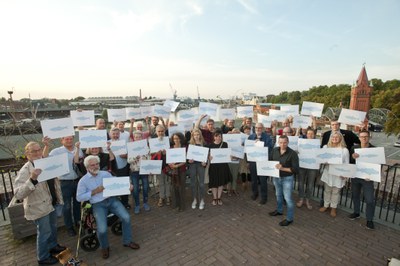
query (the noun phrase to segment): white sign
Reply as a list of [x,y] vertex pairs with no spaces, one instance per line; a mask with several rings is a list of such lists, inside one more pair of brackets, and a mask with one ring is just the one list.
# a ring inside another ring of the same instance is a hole
[[178,112],[178,120],[182,121],[186,121],[188,120],[192,122],[192,124],[195,119],[196,121],[197,113],[192,110],[182,110]]
[[126,118],[129,119],[136,119],[145,118],[142,115],[142,113],[141,108],[132,108],[128,107],[124,110],[126,110]]
[[227,143],[229,148],[234,147],[241,146],[242,142],[241,134],[237,134],[231,133],[233,134],[223,134],[223,141]]
[[155,105],[153,107],[153,115],[158,117],[167,118],[165,119],[169,118],[170,114],[170,107],[167,106]]
[[149,147],[148,149],[147,139],[143,139],[143,140],[134,141],[132,142],[128,142],[127,145],[128,158],[135,158],[139,156],[146,155],[149,153]]
[[318,162],[322,164],[322,163],[337,164],[342,164],[342,148],[325,148],[318,150],[316,153],[316,158]]
[[272,124],[273,119],[272,117],[260,114],[257,114],[257,120],[260,124],[261,122],[265,128],[270,128],[271,126],[271,122]]
[[236,147],[231,147],[231,156],[242,159],[244,158],[244,147],[242,146],[234,146]]
[[253,118],[253,106],[238,106],[237,109],[237,118],[241,118],[248,117]]
[[187,155],[187,159],[189,160],[193,160],[199,162],[207,162],[208,158],[209,148],[198,146],[190,144],[188,147]]
[[94,110],[88,110],[86,111],[70,111],[71,116],[72,120],[74,126],[88,126],[95,125],[94,112]]
[[330,164],[328,168],[328,173],[332,175],[339,176],[347,177],[352,178],[354,177],[357,170],[357,166],[353,164]]
[[269,157],[268,156],[268,147],[259,147],[253,146],[255,147],[248,147],[246,148],[247,160],[249,162],[253,162],[268,161]]
[[123,176],[121,177],[117,177],[103,178],[103,186],[104,188],[103,193],[103,197],[107,197],[123,195],[129,195],[130,193],[130,183],[129,176]]
[[358,162],[357,165],[357,171],[355,174],[356,177],[377,182],[381,182],[381,165],[379,164],[374,164],[362,162]]
[[67,153],[63,153],[63,154],[52,156],[45,158],[34,160],[35,169],[41,169],[42,171],[40,175],[38,177],[38,182],[41,182],[61,176],[65,174],[69,173],[69,164],[68,155]]
[[224,121],[222,120],[227,119],[234,120],[236,117],[235,109],[232,108],[226,109],[219,108],[218,110],[219,116],[219,120]]
[[171,148],[166,150],[166,162],[167,164],[174,163],[182,163],[186,162],[186,148]]
[[206,114],[213,117],[217,116],[217,112],[218,106],[217,104],[204,102],[200,102],[199,105],[199,109],[198,113],[201,115]]
[[140,107],[141,111],[141,115],[143,119],[144,118],[152,116],[153,112],[153,106],[142,106],[143,107]]
[[172,136],[175,133],[180,133],[184,134],[185,132],[184,126],[179,124],[177,125],[168,127],[168,136]]
[[108,119],[108,121],[112,122],[115,121],[123,121],[127,120],[126,117],[126,112],[125,108],[121,109],[107,109]]
[[363,162],[378,164],[386,164],[386,159],[385,152],[383,147],[374,147],[372,148],[364,148],[356,149],[353,151],[359,155],[359,156],[360,157],[356,159],[356,163]]
[[303,116],[295,115],[297,116],[293,116],[293,128],[307,128],[312,125],[312,118],[308,116]]
[[325,104],[312,102],[304,101],[303,102],[301,112],[302,115],[306,115],[310,116],[321,117],[324,105]]
[[299,138],[298,141],[298,150],[300,154],[303,153],[313,153],[313,150],[319,150],[320,148],[320,139],[307,139]]
[[161,141],[159,138],[150,138],[149,141],[150,152],[153,153],[157,152],[161,150],[166,150],[170,148],[170,145],[168,137],[164,137]]
[[191,131],[193,128],[193,122],[190,120],[186,120],[184,121],[178,121],[178,125],[183,127],[183,128],[185,132],[187,131]]
[[299,105],[282,105],[280,108],[280,110],[286,113],[287,115],[296,116],[299,114]]
[[339,122],[344,124],[357,126],[358,125],[363,124],[366,116],[366,112],[359,111],[355,110],[346,109],[342,108],[338,121]]
[[279,122],[284,122],[286,119],[288,115],[284,112],[279,110],[270,109],[269,112],[269,117],[273,120],[275,120]]
[[110,147],[115,156],[127,154],[127,150],[126,141],[124,140],[118,140],[116,141],[111,141],[111,143]]
[[276,167],[277,164],[279,164],[279,161],[261,161],[263,162],[258,162],[256,163],[257,175],[260,176],[265,176],[280,177],[279,172],[279,171]]
[[105,147],[107,144],[107,131],[105,130],[80,130],[79,133],[80,148],[86,148]]
[[219,163],[227,163],[231,162],[231,149],[229,148],[216,148],[214,149],[210,149],[210,155],[212,159],[210,163],[212,164]]
[[315,154],[314,150],[308,150],[308,151],[303,153],[299,153],[299,165],[301,168],[308,169],[318,169],[320,168],[320,164],[317,159],[316,156],[316,152]]
[[68,118],[45,120],[40,121],[41,126],[43,134],[43,136],[47,136],[51,139],[55,139],[63,137],[74,136],[75,134],[74,128],[73,125],[72,120],[69,116]]
[[179,105],[181,103],[170,100],[166,100],[163,105],[163,106],[168,107],[170,108],[170,112],[175,112],[175,111]]
[[157,174],[161,174],[162,164],[162,160],[141,160],[140,163],[140,167],[139,174],[142,175]]

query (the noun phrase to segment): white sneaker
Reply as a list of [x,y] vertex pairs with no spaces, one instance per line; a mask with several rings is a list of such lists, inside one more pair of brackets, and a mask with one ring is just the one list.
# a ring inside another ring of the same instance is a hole
[[195,198],[192,203],[192,209],[196,209],[197,201]]
[[200,201],[199,208],[201,210],[203,210],[205,205],[205,203],[203,199]]

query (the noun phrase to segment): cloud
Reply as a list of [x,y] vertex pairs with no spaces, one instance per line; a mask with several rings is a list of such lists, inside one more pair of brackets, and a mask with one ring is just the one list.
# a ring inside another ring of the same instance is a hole
[[237,0],[238,3],[247,11],[253,14],[258,14],[258,10],[253,6],[251,5],[250,1],[246,0]]

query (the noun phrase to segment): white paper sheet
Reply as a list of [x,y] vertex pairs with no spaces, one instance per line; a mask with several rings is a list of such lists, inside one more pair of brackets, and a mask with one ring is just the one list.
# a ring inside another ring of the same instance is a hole
[[189,160],[193,160],[199,162],[207,162],[208,158],[209,148],[189,144],[187,154],[187,159]]
[[316,156],[317,155],[315,151],[314,153],[314,150],[307,150],[307,152],[303,153],[299,153],[299,165],[301,168],[310,169],[318,169],[320,168],[320,164],[317,159]]
[[280,177],[279,175],[279,171],[276,167],[277,164],[279,164],[279,161],[261,161],[256,163],[257,175],[260,176],[265,176]]
[[129,176],[123,176],[119,177],[115,177],[103,178],[103,187],[105,188],[103,191],[103,197],[107,197],[123,195],[128,195],[131,193],[130,190],[130,183]]
[[337,164],[342,164],[342,149],[340,148],[324,148],[319,150],[316,153],[316,158],[318,162],[322,164],[322,163]]
[[303,102],[301,111],[301,115],[306,115],[310,116],[321,117],[324,105],[325,104],[312,102],[304,101]]
[[134,119],[138,119],[145,118],[142,115],[142,113],[141,108],[134,108],[129,107],[125,108],[126,112],[126,116],[127,120]]
[[313,150],[319,150],[320,148],[320,139],[309,139],[299,138],[298,141],[298,148],[299,154],[304,153],[313,153]]
[[115,141],[111,141],[111,143],[110,147],[113,153],[117,156],[127,154],[127,150],[126,141],[124,140],[119,140]]
[[127,120],[126,117],[126,112],[125,108],[120,108],[122,109],[107,109],[108,119],[109,122],[119,121],[123,121]]
[[199,109],[198,111],[199,115],[208,114],[206,115],[213,116],[217,116],[217,112],[218,106],[217,104],[204,102],[200,102],[199,105]]
[[70,111],[71,116],[73,125],[76,126],[88,126],[95,125],[95,121],[94,116],[95,118],[94,111],[95,110],[87,110],[83,111]]
[[192,110],[180,110],[178,113],[178,120],[182,121],[186,121],[188,120],[192,122],[196,120],[197,114]]
[[257,120],[260,124],[261,122],[265,128],[270,128],[271,126],[271,122],[272,124],[273,119],[272,117],[260,114],[257,114]]
[[166,100],[163,105],[163,106],[168,107],[170,108],[170,112],[175,112],[175,111],[179,105],[180,103],[181,102],[176,102],[172,100]]
[[237,109],[237,118],[241,118],[248,117],[253,118],[253,106],[238,106]]
[[312,118],[308,116],[303,116],[295,115],[297,116],[293,116],[293,123],[292,127],[295,128],[307,128],[312,125]]
[[80,130],[79,133],[80,148],[85,148],[102,147],[106,147],[107,145],[107,131],[105,130]]
[[153,153],[157,152],[161,150],[166,150],[170,148],[169,138],[168,137],[164,137],[163,140],[159,140],[158,138],[150,138],[149,141],[150,152]]
[[235,109],[231,108],[225,109],[219,108],[218,111],[219,120],[222,121],[225,119],[232,119],[232,120],[236,118],[236,114]]
[[172,163],[181,163],[186,162],[186,148],[171,148],[166,150],[166,162],[167,164]]
[[280,110],[284,112],[288,115],[294,116],[298,116],[299,114],[299,105],[282,105],[280,108]]
[[41,182],[61,176],[67,173],[69,173],[69,163],[68,156],[67,152],[62,154],[48,157],[36,160],[34,160],[34,164],[36,169],[41,169],[42,171],[41,173],[38,177],[38,182]]
[[273,120],[275,120],[279,122],[284,122],[288,116],[287,113],[284,112],[279,110],[270,109],[269,112],[269,117]]
[[140,168],[139,173],[140,175],[157,174],[161,174],[162,164],[162,160],[141,160],[140,163]]
[[241,146],[242,144],[242,139],[240,134],[223,134],[223,141],[227,143],[229,148],[234,147]]
[[229,148],[217,148],[213,149],[210,149],[210,156],[212,157],[211,164],[220,163],[227,163],[231,162],[231,149]]
[[43,136],[47,136],[51,139],[55,139],[63,137],[74,136],[75,134],[74,128],[73,125],[72,120],[69,116],[68,118],[54,119],[44,120],[40,121],[41,126],[43,134]]
[[170,136],[170,137],[175,133],[180,133],[184,134],[185,132],[184,126],[179,124],[175,126],[172,126],[168,127],[168,136]]
[[358,162],[357,165],[357,170],[355,174],[355,177],[362,178],[362,179],[371,180],[377,182],[381,182],[381,165],[379,164],[375,164],[363,162]]
[[170,112],[170,107],[167,106],[155,105],[153,107],[153,115],[159,117],[165,118],[165,119],[169,118],[171,111]]
[[378,164],[386,164],[386,160],[385,151],[383,147],[375,147],[371,148],[366,148],[354,149],[355,153],[359,154],[359,158],[356,159],[356,162],[362,162]]
[[153,114],[153,106],[141,106],[140,108],[141,110],[142,118],[151,117]]
[[338,122],[343,123],[341,124],[352,125],[357,126],[363,124],[364,121],[366,116],[366,112],[359,111],[355,110],[346,109],[342,108],[341,111],[339,118],[338,117]]
[[234,146],[236,147],[231,147],[231,156],[242,159],[244,158],[244,146]]
[[246,148],[247,160],[249,162],[253,162],[268,161],[269,157],[268,156],[268,147],[259,147],[253,146],[255,147],[248,147]]

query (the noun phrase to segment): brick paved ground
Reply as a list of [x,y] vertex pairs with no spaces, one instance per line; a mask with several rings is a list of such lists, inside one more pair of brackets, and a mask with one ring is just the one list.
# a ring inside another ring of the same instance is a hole
[[[153,198],[151,202],[152,208],[150,212],[132,215],[134,238],[141,246],[141,250],[135,251],[123,247],[118,236],[109,233],[111,248],[110,257],[107,261],[100,258],[99,251],[89,252],[80,251],[80,258],[90,265],[279,265],[386,265],[387,258],[400,257],[400,231],[376,223],[376,230],[371,231],[364,228],[365,219],[351,221],[346,218],[347,213],[340,209],[335,220],[327,214],[318,213],[316,206],[312,211],[296,208],[294,224],[282,229],[278,224],[282,217],[269,217],[268,212],[275,209],[275,198],[270,184],[270,195],[267,205],[259,205],[258,202],[251,201],[249,192],[243,193],[238,197],[228,197],[224,195],[224,206],[210,206],[211,197],[207,195],[207,204],[205,210],[192,210],[188,194],[187,209],[183,212],[177,212],[166,206],[158,208]],[[0,265],[36,265],[35,252],[35,238],[31,237],[20,241],[12,240],[10,225],[0,227]],[[67,236],[66,231],[61,229],[59,235],[59,242],[75,250],[77,239]],[[313,202],[314,207],[318,204]]]

